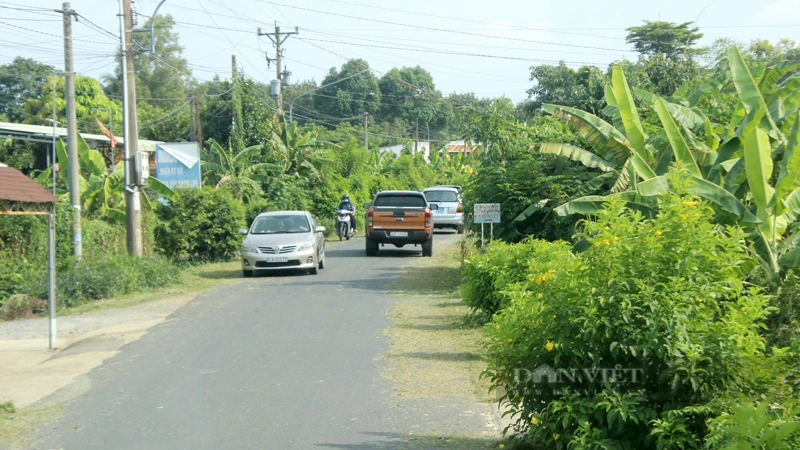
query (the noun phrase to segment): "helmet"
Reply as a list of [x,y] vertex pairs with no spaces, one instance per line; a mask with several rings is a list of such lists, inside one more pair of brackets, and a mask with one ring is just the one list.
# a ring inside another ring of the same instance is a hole
[[342,197],[343,202],[345,200],[349,200],[350,198],[348,194],[344,194]]

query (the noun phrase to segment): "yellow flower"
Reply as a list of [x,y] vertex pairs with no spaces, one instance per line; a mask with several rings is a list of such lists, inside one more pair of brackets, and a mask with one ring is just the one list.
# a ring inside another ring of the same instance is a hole
[[496,329],[498,329],[498,330],[502,327],[498,324],[495,325]]
[[609,230],[610,229],[607,225],[605,228],[605,230]]
[[511,343],[514,341],[512,339],[508,339],[508,342]]
[[607,239],[605,239],[604,242],[605,245],[610,245],[610,241]]
[[693,207],[695,206],[699,203],[698,202],[697,200],[686,200],[681,203],[684,205]]
[[543,298],[543,294],[541,293],[539,293],[538,296],[539,298]]
[[598,241],[594,244],[597,246],[598,246],[598,247],[603,245],[603,242],[602,241]]
[[662,235],[662,232],[659,230],[658,230],[654,233],[658,236]]
[[743,312],[747,310],[747,307],[746,306],[742,306],[741,309],[742,313]]
[[538,276],[537,276],[535,280],[537,284],[540,284],[544,282],[553,278],[554,278],[556,271],[552,269],[545,273]]
[[613,237],[614,241],[618,241],[620,239],[616,236]]
[[553,434],[554,440],[558,440],[560,438],[560,434]]
[[536,425],[537,425],[541,422],[540,419],[534,416],[532,419],[532,423]]
[[703,299],[702,298],[698,298],[697,300],[699,303],[703,303]]
[[680,217],[684,220],[686,220],[689,216],[689,214],[680,214]]
[[499,444],[499,448],[504,448],[504,444]]
[[545,347],[548,351],[552,351],[554,349],[555,345],[553,342],[548,340]]

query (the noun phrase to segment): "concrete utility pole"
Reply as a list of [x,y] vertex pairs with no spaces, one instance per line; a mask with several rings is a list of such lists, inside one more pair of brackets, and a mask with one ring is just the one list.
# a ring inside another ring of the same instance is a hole
[[131,0],[122,0],[120,26],[121,30],[123,98],[124,117],[125,179],[126,236],[127,249],[130,255],[142,257],[142,250],[140,204],[140,191],[133,181],[136,174],[133,162],[138,151],[138,124],[136,102],[132,31],[133,24]]
[[[283,113],[282,90],[283,75],[281,66],[282,52],[281,46],[290,35],[299,34],[298,27],[295,27],[295,32],[287,32],[281,33],[279,25],[278,27],[276,21],[274,34],[266,33],[262,33],[259,27],[257,31],[258,36],[267,36],[273,43],[276,49],[276,57],[274,61],[276,62],[276,76],[279,81],[278,86],[277,105],[279,114]],[[267,57],[268,64],[272,61]]]
[[368,144],[368,112],[364,112],[364,142],[365,148],[369,149]]
[[75,11],[70,8],[70,2],[64,2],[61,10],[55,10],[63,14],[65,70],[65,91],[67,126],[67,145],[69,190],[70,202],[73,207],[73,230],[74,256],[80,260],[82,256],[81,205],[79,187],[79,167],[75,89],[75,77],[73,65],[72,33],[71,26],[72,17],[77,15]]
[[415,146],[414,150],[415,154],[418,150],[419,136],[418,118],[416,119],[415,138]]

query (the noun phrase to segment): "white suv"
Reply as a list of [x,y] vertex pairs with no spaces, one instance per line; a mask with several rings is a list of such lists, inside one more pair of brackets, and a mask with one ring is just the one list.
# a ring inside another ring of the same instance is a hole
[[438,205],[438,209],[432,209],[434,228],[451,228],[457,230],[458,234],[463,234],[464,230],[462,204],[459,189],[453,186],[436,186],[425,189],[423,192],[429,204],[434,204]]

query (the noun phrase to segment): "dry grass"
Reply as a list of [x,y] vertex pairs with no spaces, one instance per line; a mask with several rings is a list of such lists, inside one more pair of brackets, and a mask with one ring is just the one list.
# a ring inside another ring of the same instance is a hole
[[35,435],[36,431],[41,424],[51,422],[55,420],[62,414],[63,406],[53,406],[34,408],[27,408],[23,410],[14,410],[12,403],[4,403],[0,405],[0,448],[7,449],[16,449],[25,447]]
[[390,362],[385,373],[386,377],[395,382],[395,395],[431,399],[470,394],[479,402],[493,401],[487,396],[488,384],[478,378],[485,365],[482,360],[483,333],[482,329],[464,325],[464,318],[469,312],[469,308],[462,303],[458,296],[458,288],[460,281],[460,247],[458,243],[447,248],[439,248],[438,254],[431,258],[421,258],[405,270],[405,274],[393,287],[404,297],[394,305],[391,316],[395,326],[386,331],[390,338],[390,350],[385,356]]

